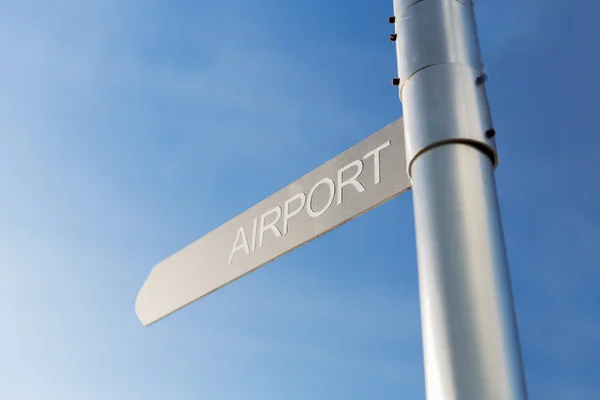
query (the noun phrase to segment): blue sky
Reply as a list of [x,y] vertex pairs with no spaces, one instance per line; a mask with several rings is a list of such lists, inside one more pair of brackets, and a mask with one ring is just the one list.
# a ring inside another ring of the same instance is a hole
[[[395,50],[388,40],[392,0],[345,0],[288,2],[268,0],[214,2],[180,1],[57,0],[0,2],[0,398],[9,400],[132,399],[363,399],[424,398],[412,198],[407,193],[148,328],[143,328],[133,312],[136,294],[153,265],[402,115],[396,91],[389,83],[395,75]],[[501,162],[497,176],[528,384],[532,399],[600,399],[600,205],[597,171],[600,149],[597,123],[600,95],[598,24],[600,5],[592,1],[506,0],[502,2],[477,2],[477,15]]]

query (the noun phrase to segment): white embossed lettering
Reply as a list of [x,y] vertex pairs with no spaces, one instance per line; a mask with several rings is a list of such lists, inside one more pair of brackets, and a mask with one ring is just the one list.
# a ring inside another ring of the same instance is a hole
[[256,243],[257,225],[257,218],[254,218],[253,221],[252,239],[251,246],[251,251],[252,253],[255,249],[256,247]]
[[391,142],[389,140],[380,146],[369,152],[362,158],[365,160],[371,156],[375,157],[374,158],[374,183],[376,184],[380,183],[381,179],[380,174],[380,151],[389,146],[390,146]]
[[[308,215],[314,218],[319,216],[323,214],[328,210],[332,203],[334,198],[335,192],[335,185],[332,179],[328,178],[323,178],[312,187],[308,195],[306,203],[306,207]],[[313,210],[312,205],[312,198],[317,188],[322,185],[326,185],[329,189],[329,197],[325,205],[321,210],[317,211]]]
[[[277,227],[276,224],[279,220],[281,216],[281,207],[278,206],[262,215],[260,219],[259,237],[258,244],[259,248],[263,246],[264,233],[268,230],[272,231],[276,238],[281,237],[281,233]],[[269,223],[265,225],[265,220],[267,216],[272,214],[276,214],[275,219]]]
[[[342,196],[343,188],[344,186],[351,185],[360,193],[365,191],[365,187],[361,183],[357,181],[357,179],[363,171],[363,164],[361,160],[356,160],[337,171],[337,181],[338,185],[337,190],[337,205],[341,204],[343,200]],[[343,178],[343,173],[352,167],[356,167],[357,169],[353,176],[348,179],[344,181]]]
[[[236,238],[234,242],[232,250],[229,257],[228,264],[231,264],[233,257],[235,253],[236,252],[243,249],[246,255],[249,254],[250,251],[248,247],[248,244],[245,231],[243,227],[244,226],[240,227],[237,233]],[[241,243],[239,245],[238,243],[241,239]]]
[[[306,200],[306,195],[301,192],[294,196],[289,199],[285,201],[284,205],[282,234],[285,235],[288,231],[288,226],[290,218],[296,215],[301,211],[305,204]],[[300,202],[299,206],[294,210],[290,212],[290,203],[299,200]]]

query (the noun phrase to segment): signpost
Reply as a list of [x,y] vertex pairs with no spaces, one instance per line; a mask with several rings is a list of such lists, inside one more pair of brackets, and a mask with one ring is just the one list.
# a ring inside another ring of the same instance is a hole
[[136,303],[136,313],[143,324],[148,325],[337,227],[354,218],[403,193],[411,187],[406,170],[403,122],[399,119],[364,140],[180,251],[154,267],[138,295]]
[[399,88],[404,116],[318,168],[154,267],[136,299],[136,313],[144,325],[148,325],[406,191],[412,186],[416,228],[426,389],[428,399],[447,400],[527,400],[527,395],[494,175],[498,160],[485,86],[486,77],[481,60],[472,0],[394,0],[394,16],[389,19],[396,29],[390,37],[396,44],[399,77],[392,80]]
[[461,400],[525,400],[527,395],[522,365],[506,254],[493,170],[497,164],[494,134],[485,88],[486,78],[481,60],[472,0],[394,0],[394,16],[389,20],[394,24],[399,77],[396,81],[403,106],[408,167],[413,182],[413,200],[415,216],[426,390],[428,399]]

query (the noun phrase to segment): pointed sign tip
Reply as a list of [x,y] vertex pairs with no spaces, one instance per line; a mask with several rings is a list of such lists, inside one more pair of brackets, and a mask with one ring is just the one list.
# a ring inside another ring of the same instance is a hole
[[143,326],[146,327],[150,325],[153,321],[147,317],[147,313],[144,313],[143,300],[144,288],[147,286],[145,281],[144,284],[141,288],[136,297],[135,304],[135,313]]
[[135,300],[135,313],[143,326],[147,327],[164,318],[174,312],[162,313],[157,310],[156,304],[154,304],[152,294],[152,287],[149,288],[148,283],[152,275],[152,272],[142,286]]

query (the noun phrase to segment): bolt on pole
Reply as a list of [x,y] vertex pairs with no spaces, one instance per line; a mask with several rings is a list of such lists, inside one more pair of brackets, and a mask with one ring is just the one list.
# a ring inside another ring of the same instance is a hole
[[415,218],[426,391],[428,399],[459,400],[525,400],[527,394],[494,174],[498,161],[493,128],[485,87],[486,78],[481,59],[472,0],[394,0],[394,15],[389,22],[394,24],[395,32],[390,38],[397,46],[398,77],[393,82],[399,89],[405,127],[408,172],[412,180]]

